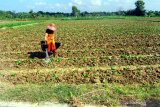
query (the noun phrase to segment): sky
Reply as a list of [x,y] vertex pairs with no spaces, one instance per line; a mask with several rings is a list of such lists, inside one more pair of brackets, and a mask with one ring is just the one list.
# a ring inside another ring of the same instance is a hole
[[[109,12],[117,11],[122,10],[126,10],[133,9],[135,8],[135,4],[136,0],[0,0],[0,10],[12,11],[19,12],[27,12],[31,10],[31,9],[36,12],[38,11],[53,12],[64,12],[71,13],[71,8],[73,5],[77,6],[78,9],[82,11],[81,12],[85,11],[92,12],[102,11]],[[145,4],[145,9],[148,10],[155,10],[160,11],[160,0],[144,0]]]

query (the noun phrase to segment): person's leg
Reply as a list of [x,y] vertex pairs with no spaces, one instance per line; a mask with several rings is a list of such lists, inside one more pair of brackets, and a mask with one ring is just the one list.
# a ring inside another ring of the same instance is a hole
[[53,42],[52,46],[52,50],[54,53],[52,54],[56,55],[57,54],[55,42],[54,44]]
[[52,47],[51,48],[51,44],[48,44],[48,52],[50,52]]

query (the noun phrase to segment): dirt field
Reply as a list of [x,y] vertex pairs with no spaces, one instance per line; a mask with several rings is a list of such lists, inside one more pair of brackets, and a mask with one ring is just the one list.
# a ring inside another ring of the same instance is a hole
[[[14,29],[10,28],[5,29],[0,29],[0,64],[0,71],[1,79],[9,82],[13,84],[19,84],[32,83],[34,84],[47,82],[56,83],[81,84],[86,84],[90,83],[92,84],[109,82],[107,83],[132,84],[143,84],[147,83],[151,84],[160,83],[160,31],[159,22],[156,22],[157,18],[145,19],[138,20],[136,19],[123,19],[89,20],[52,20],[37,22],[35,22],[40,24],[30,26],[26,26]],[[45,29],[46,25],[50,23],[55,23],[58,29],[57,34],[56,42],[60,42],[62,44],[58,50],[58,55],[55,57],[50,56],[51,60],[49,64],[44,63],[45,53],[41,50],[40,41],[44,39]]]

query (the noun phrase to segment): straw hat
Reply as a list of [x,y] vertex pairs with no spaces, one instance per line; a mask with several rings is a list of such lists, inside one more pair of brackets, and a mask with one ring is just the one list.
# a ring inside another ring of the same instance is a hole
[[54,31],[56,31],[56,27],[55,24],[49,24],[47,27],[47,29]]

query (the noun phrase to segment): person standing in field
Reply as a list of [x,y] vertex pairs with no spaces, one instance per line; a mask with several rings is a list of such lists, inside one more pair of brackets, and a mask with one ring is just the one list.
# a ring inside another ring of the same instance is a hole
[[45,36],[45,40],[48,46],[48,50],[47,48],[48,52],[53,52],[53,56],[55,56],[57,54],[55,42],[56,31],[56,27],[55,24],[49,24],[47,27]]

